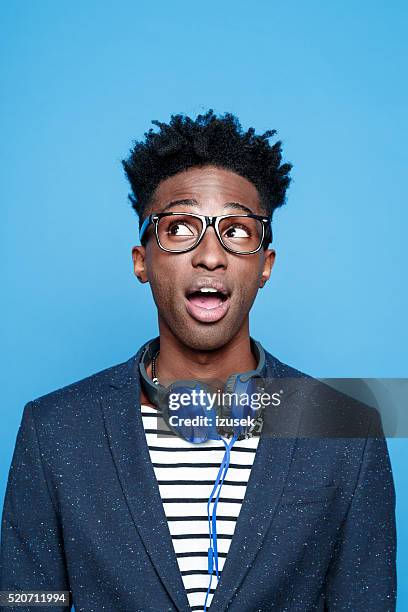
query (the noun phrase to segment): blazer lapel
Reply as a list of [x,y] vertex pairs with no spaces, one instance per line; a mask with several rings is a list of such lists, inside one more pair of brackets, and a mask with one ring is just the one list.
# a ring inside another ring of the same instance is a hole
[[[297,394],[294,390],[292,378],[281,380],[286,396],[281,411],[265,410],[264,424],[248,483],[246,492],[224,567],[210,607],[210,612],[221,612],[225,610],[229,602],[239,588],[259,549],[271,524],[286,481],[295,445],[297,432],[299,427],[300,405]],[[267,379],[283,376],[275,366],[273,357],[267,353]]]
[[175,554],[154,471],[151,461],[143,427],[140,406],[140,387],[138,365],[141,354],[141,348],[136,355],[132,357],[118,374],[112,379],[107,387],[107,393],[102,395],[101,402],[105,425],[113,458],[131,516],[148,554],[163,584],[179,612],[188,612],[190,608]]

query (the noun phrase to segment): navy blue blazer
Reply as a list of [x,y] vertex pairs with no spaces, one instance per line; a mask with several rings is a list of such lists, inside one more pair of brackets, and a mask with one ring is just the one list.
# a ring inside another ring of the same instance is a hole
[[[76,612],[188,612],[189,607],[148,450],[140,413],[139,352],[126,361],[26,404],[13,455],[3,512],[0,590],[71,590]],[[325,611],[388,612],[395,610],[396,577],[395,564],[395,495],[390,463],[378,412],[351,399],[339,412],[336,403],[340,393],[325,389],[319,400],[305,387],[285,405],[281,432],[273,432],[279,417],[266,409],[265,423],[238,520],[225,565],[209,612],[298,612]],[[268,377],[291,377],[314,381],[266,353]],[[305,423],[324,424],[321,435],[304,435]],[[341,430],[344,422],[358,424],[360,435],[351,437]],[[335,435],[332,420],[326,418],[328,405],[330,414],[336,413]],[[315,409],[310,419],[303,418],[312,405]],[[20,612],[44,608],[15,607]],[[47,612],[62,611],[61,607],[46,607]]]

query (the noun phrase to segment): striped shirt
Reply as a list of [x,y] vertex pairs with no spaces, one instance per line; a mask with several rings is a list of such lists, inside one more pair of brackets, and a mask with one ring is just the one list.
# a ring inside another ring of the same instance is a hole
[[[142,404],[141,410],[143,424],[150,455],[153,466],[179,567],[191,610],[202,612],[209,583],[207,553],[209,545],[207,502],[213,488],[225,450],[222,440],[209,441],[198,444],[192,444],[177,436],[168,432],[163,420],[159,418],[160,412],[154,408]],[[221,491],[217,507],[217,537],[220,576],[225,562],[234,532],[236,523],[245,494],[248,480],[259,440],[258,436],[244,440],[236,441],[231,449],[230,464]],[[217,578],[214,570],[210,593],[207,600],[207,610],[210,605],[217,583]],[[157,434],[166,428],[166,437]],[[209,508],[211,514],[213,502]]]

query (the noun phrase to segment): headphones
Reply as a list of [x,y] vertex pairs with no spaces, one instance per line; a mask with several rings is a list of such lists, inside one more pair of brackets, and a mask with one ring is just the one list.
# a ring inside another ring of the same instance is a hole
[[232,374],[227,380],[222,390],[215,390],[213,384],[195,380],[179,380],[166,387],[151,380],[147,373],[147,367],[160,348],[160,339],[158,337],[144,345],[139,365],[141,384],[149,400],[160,409],[164,421],[171,431],[190,443],[200,443],[210,440],[219,439],[222,435],[235,437],[239,440],[250,437],[257,426],[262,420],[263,406],[255,409],[251,406],[252,394],[263,390],[263,377],[265,373],[265,353],[260,343],[250,338],[252,351],[257,361],[256,369],[241,373]]

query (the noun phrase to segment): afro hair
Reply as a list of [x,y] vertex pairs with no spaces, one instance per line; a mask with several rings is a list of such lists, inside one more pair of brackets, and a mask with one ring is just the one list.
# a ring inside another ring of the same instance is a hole
[[138,215],[141,224],[155,190],[161,181],[191,167],[204,166],[214,166],[233,171],[252,182],[258,190],[262,207],[267,215],[271,217],[275,209],[284,204],[286,190],[291,180],[289,175],[292,165],[288,163],[281,164],[282,154],[281,141],[270,144],[268,140],[276,134],[276,130],[267,130],[261,135],[257,135],[251,126],[245,133],[237,117],[230,113],[218,116],[211,109],[204,114],[199,114],[195,120],[183,114],[172,115],[169,124],[155,120],[151,122],[159,128],[158,133],[152,128],[144,134],[146,140],[134,144],[127,159],[122,161],[123,166],[131,187],[129,199],[133,208]]

